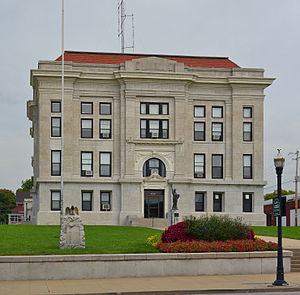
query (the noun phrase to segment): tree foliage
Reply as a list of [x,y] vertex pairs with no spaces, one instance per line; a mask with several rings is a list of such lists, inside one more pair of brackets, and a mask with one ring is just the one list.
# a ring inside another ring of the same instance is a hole
[[29,179],[27,179],[23,181],[22,182],[21,188],[20,188],[16,191],[30,191],[32,189],[33,185],[33,176]]
[[16,198],[15,194],[11,191],[6,189],[0,189],[0,223],[7,223],[8,221],[8,215],[11,211],[12,209],[16,207]]
[[[274,192],[270,193],[264,195],[264,199],[267,200],[272,199],[276,197],[277,197],[277,190],[274,190]],[[291,190],[288,191],[283,189],[280,191],[282,192],[282,196],[287,195],[295,194],[295,192]]]

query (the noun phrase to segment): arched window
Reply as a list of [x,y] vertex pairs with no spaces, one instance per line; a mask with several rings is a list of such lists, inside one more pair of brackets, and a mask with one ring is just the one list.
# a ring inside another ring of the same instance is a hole
[[160,160],[156,158],[151,158],[144,163],[143,170],[143,177],[145,177],[149,176],[155,172],[157,172],[160,176],[165,177],[166,175],[166,171],[164,163]]

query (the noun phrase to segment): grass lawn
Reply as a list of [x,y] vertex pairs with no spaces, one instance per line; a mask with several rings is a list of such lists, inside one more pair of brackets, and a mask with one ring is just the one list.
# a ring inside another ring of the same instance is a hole
[[[255,234],[255,235],[268,236],[277,237],[278,235],[276,226],[249,226],[254,230]],[[295,227],[286,226],[282,227],[282,234],[283,238],[287,238],[300,240],[300,227]]]
[[99,254],[122,253],[156,253],[159,251],[153,247],[146,244],[146,240],[149,236],[162,233],[162,231],[154,229],[137,227],[113,226],[85,226],[86,249],[75,249],[59,250],[60,226],[29,225],[0,225],[0,255],[43,255],[66,254]]

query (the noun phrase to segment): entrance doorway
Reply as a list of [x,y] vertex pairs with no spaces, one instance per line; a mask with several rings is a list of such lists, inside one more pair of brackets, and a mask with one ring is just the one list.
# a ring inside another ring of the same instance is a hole
[[144,193],[144,218],[164,218],[164,190],[145,190]]

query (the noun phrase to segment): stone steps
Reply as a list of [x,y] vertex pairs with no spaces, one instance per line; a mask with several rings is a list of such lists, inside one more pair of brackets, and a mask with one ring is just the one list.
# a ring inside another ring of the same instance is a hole
[[291,259],[291,272],[300,272],[300,249],[287,249],[293,252],[293,255]]

